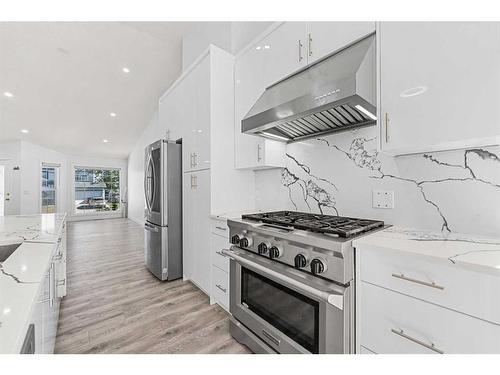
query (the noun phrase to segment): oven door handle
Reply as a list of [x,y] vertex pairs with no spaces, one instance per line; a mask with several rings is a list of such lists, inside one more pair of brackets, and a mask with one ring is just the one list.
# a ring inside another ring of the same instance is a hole
[[254,261],[234,252],[234,251],[226,249],[221,249],[222,253],[241,265],[245,266],[265,276],[276,279],[292,286],[301,291],[307,292],[320,300],[328,303],[336,307],[341,310],[343,310],[344,297],[343,293],[330,290],[327,291],[318,289],[298,281],[293,278],[278,271],[270,269],[255,262]]

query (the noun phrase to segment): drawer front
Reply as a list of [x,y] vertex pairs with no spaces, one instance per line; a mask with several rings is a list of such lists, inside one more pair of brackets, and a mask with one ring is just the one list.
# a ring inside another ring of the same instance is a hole
[[227,221],[223,220],[211,219],[211,233],[215,234],[229,238],[229,229],[227,225]]
[[229,249],[230,245],[227,238],[212,234],[211,237],[211,263],[216,266],[225,271],[225,272],[229,272],[229,258],[221,253],[221,249]]
[[212,266],[212,296],[215,302],[221,306],[229,312],[229,274],[215,266]]
[[494,297],[500,295],[500,277],[481,273],[461,268],[452,264],[438,263],[426,257],[393,250],[367,247],[357,247],[356,252],[360,265],[360,280],[380,286],[474,316],[500,325],[500,298]]
[[500,353],[500,326],[466,315],[450,310],[376,286],[363,282],[360,287],[360,345],[381,354],[398,353],[404,354],[461,353]]

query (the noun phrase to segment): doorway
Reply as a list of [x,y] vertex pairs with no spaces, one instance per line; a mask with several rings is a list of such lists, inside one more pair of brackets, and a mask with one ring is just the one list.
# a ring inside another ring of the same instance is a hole
[[59,181],[59,166],[42,163],[41,176],[41,213],[53,213],[57,212],[57,204]]

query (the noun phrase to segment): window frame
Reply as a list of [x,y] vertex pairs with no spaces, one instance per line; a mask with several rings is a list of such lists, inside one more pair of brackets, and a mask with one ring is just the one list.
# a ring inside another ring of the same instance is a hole
[[[122,217],[123,215],[124,209],[122,201],[123,173],[121,167],[113,167],[91,166],[86,165],[74,164],[72,166],[71,173],[72,177],[71,181],[71,203],[72,207],[71,211],[73,217],[78,218],[87,218],[108,216],[117,217]],[[118,187],[118,197],[119,205],[117,210],[103,211],[97,211],[85,212],[88,210],[77,210],[75,204],[76,192],[76,188],[75,184],[76,180],[76,170],[79,169],[97,170],[104,171],[118,171],[119,176]]]
[[61,194],[60,190],[61,188],[61,164],[57,163],[45,162],[41,162],[39,169],[39,207],[38,212],[42,214],[43,202],[43,190],[44,192],[43,185],[43,168],[55,168],[55,184],[54,188],[55,194],[55,209],[54,213],[57,213],[60,207],[61,201],[60,202]]

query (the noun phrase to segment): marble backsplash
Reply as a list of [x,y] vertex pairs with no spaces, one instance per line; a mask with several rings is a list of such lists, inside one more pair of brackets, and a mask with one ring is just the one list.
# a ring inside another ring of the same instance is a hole
[[[270,170],[256,171],[256,208],[264,210],[285,209],[383,220],[388,224],[435,231],[463,233],[500,237],[500,147],[487,147],[394,157],[376,152],[376,128],[365,128],[287,145],[286,168]],[[394,209],[385,209],[372,207],[372,190],[394,190]]]

